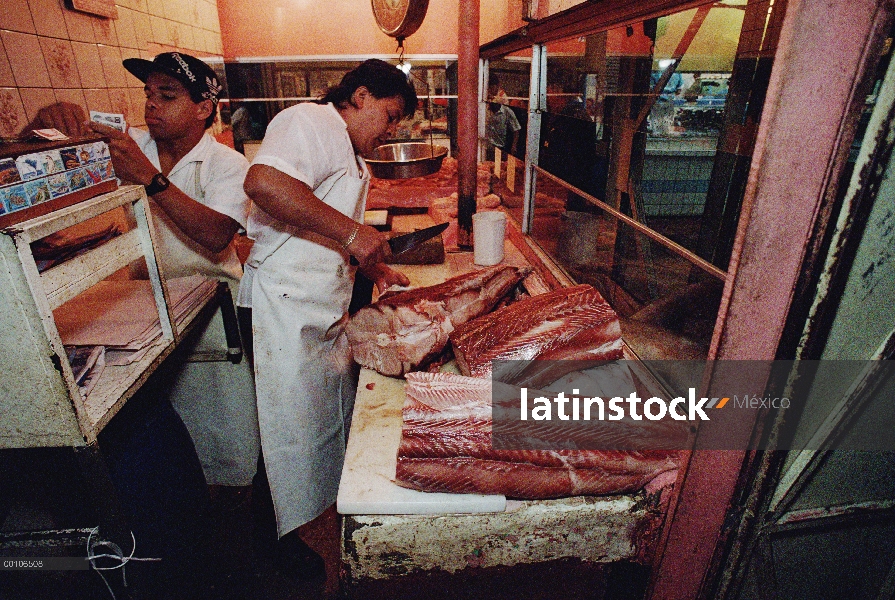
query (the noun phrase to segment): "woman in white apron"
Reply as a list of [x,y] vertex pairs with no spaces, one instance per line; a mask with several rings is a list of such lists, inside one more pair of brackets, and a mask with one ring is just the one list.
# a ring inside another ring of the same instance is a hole
[[408,283],[407,278],[383,264],[389,253],[385,235],[362,223],[369,178],[362,156],[380,144],[401,119],[414,113],[417,95],[402,72],[380,60],[368,60],[344,76],[340,85],[330,90],[320,103],[298,104],[279,113],[271,122],[246,179],[245,190],[254,202],[248,225],[248,235],[255,240],[240,288],[238,305],[251,308],[258,412],[263,457],[274,506],[280,546],[299,556],[296,575],[318,575],[323,561],[302,543],[293,530],[321,514],[336,499],[356,386],[353,364],[344,331],[355,269],[348,261],[353,255],[363,272],[382,287]]

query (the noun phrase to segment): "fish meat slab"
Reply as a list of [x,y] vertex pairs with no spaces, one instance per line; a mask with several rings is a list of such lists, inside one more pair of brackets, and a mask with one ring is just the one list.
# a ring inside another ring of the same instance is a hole
[[450,337],[459,370],[464,375],[485,377],[491,374],[492,360],[537,361],[552,372],[535,373],[540,365],[531,364],[525,384],[541,388],[565,373],[555,370],[563,365],[549,364],[542,361],[590,360],[595,361],[623,359],[621,331],[618,316],[596,289],[588,285],[577,285],[522,299],[489,314],[476,318],[454,328]]
[[414,372],[406,375],[402,436],[397,456],[396,482],[403,487],[432,492],[499,494],[522,499],[540,499],[579,495],[601,495],[633,492],[640,489],[655,477],[678,466],[678,453],[673,451],[531,450],[501,450],[492,448],[492,404],[490,380],[443,373]]
[[532,269],[499,265],[466,273],[436,285],[390,295],[357,311],[345,329],[356,361],[363,366],[387,376],[399,376],[424,366],[442,353],[449,341],[449,334],[456,326],[492,310]]

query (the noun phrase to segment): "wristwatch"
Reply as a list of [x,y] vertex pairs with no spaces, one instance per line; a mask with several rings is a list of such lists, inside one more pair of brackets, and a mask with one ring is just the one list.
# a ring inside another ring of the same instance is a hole
[[170,182],[161,171],[154,175],[149,184],[145,186],[146,193],[149,197],[167,190],[170,185]]

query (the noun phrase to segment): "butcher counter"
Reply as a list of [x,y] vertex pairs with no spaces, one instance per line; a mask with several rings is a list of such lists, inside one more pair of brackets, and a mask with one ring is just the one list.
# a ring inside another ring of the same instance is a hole
[[[638,495],[569,498],[535,501],[514,501],[495,495],[427,493],[403,488],[394,483],[397,450],[401,436],[404,379],[387,377],[368,369],[362,369],[336,508],[342,516],[341,548],[343,589],[352,597],[378,597],[376,590],[383,589],[393,598],[397,588],[405,591],[399,597],[464,597],[457,586],[465,586],[476,596],[519,598],[519,588],[505,584],[539,576],[527,571],[549,567],[553,577],[561,577],[570,586],[574,577],[591,592],[611,585],[612,577],[630,579],[632,567],[643,575],[661,518],[657,498]],[[444,264],[397,266],[410,278],[413,286],[433,285],[475,268],[471,252],[448,253]],[[526,243],[516,229],[507,233],[504,264],[537,267],[525,284],[534,293],[548,290],[554,277],[538,263],[538,256]],[[405,231],[434,224],[427,215],[395,216],[394,229]],[[602,593],[585,597],[603,598]]]

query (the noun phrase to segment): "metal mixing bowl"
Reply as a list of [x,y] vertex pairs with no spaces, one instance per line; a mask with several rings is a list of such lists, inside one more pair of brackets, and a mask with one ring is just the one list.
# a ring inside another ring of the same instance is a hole
[[402,142],[404,143],[385,144],[374,149],[371,157],[365,160],[374,177],[384,179],[404,179],[429,175],[440,170],[443,160],[449,151],[446,147],[432,145],[427,142]]

